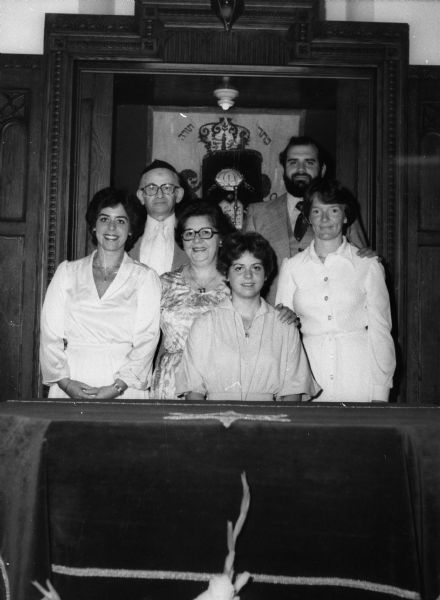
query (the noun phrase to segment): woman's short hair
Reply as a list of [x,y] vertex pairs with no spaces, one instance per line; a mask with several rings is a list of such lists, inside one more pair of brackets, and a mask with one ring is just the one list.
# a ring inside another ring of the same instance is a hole
[[336,204],[343,205],[346,218],[347,218],[347,226],[351,225],[356,219],[358,215],[357,203],[353,195],[348,189],[343,187],[339,181],[332,179],[315,179],[306,190],[304,195],[303,212],[305,216],[309,219],[312,203],[315,196],[322,204]]
[[274,250],[266,239],[261,235],[255,232],[235,232],[225,238],[219,251],[218,262],[218,268],[219,272],[226,276],[233,262],[241,257],[246,251],[262,262],[266,279],[270,280],[276,265],[276,256]]
[[143,234],[146,218],[146,211],[136,196],[111,187],[107,187],[99,191],[94,195],[87,208],[86,217],[89,232],[92,238],[93,244],[97,246],[97,240],[95,230],[98,217],[100,213],[104,208],[122,205],[126,212],[129,220],[130,229],[130,233],[125,244],[125,250],[128,251],[132,248],[139,237]]
[[176,241],[181,248],[183,248],[182,235],[186,227],[186,224],[189,218],[194,217],[207,217],[210,221],[212,226],[218,233],[221,240],[226,236],[236,230],[228,216],[224,214],[220,207],[215,204],[201,200],[189,203],[182,211],[179,215],[175,233],[176,235]]

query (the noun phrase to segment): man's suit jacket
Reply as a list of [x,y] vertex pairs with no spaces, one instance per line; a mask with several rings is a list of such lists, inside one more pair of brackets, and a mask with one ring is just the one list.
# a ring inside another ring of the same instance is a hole
[[[183,265],[188,263],[188,258],[185,252],[179,247],[174,240],[174,247],[173,262],[170,270],[174,270],[178,268]],[[143,237],[142,235],[137,241],[133,248],[130,250],[129,255],[134,259],[140,262],[140,249]]]
[[[277,271],[281,266],[282,261],[307,247],[313,239],[313,231],[310,226],[301,241],[293,239],[289,240],[290,225],[287,204],[287,194],[284,194],[273,200],[251,204],[248,207],[244,231],[256,231],[268,240],[275,252],[277,259]],[[360,248],[367,245],[360,223],[356,220],[348,229],[347,236],[352,243]],[[273,280],[266,296],[267,301],[274,305],[278,280],[277,275]]]

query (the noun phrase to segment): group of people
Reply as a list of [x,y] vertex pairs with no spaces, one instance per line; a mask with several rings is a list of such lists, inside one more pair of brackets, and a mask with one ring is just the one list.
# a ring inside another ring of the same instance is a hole
[[218,205],[199,200],[185,205],[176,218],[176,209],[185,193],[177,171],[165,161],[155,161],[142,172],[136,198],[109,187],[95,194],[85,215],[96,250],[88,257],[60,264],[48,288],[41,316],[40,359],[44,383],[50,386],[49,396],[85,399],[130,399],[134,398],[263,401],[274,400],[346,402],[387,401],[395,366],[389,299],[382,265],[366,243],[352,197],[337,181],[325,178],[325,166],[317,143],[308,137],[293,137],[280,155],[287,193],[273,201],[250,204],[243,231],[236,231]]

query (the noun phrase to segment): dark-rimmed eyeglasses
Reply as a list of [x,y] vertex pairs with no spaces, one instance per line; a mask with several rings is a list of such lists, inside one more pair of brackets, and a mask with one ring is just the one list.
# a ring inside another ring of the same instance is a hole
[[148,196],[156,196],[160,188],[163,195],[167,195],[169,196],[173,194],[176,189],[181,187],[170,183],[165,183],[159,186],[158,184],[151,183],[141,188],[140,188],[142,192]]
[[191,241],[195,239],[196,235],[198,235],[200,239],[211,239],[214,234],[218,234],[219,232],[210,227],[206,227],[200,229],[197,231],[193,229],[187,229],[183,231],[182,236],[183,241]]

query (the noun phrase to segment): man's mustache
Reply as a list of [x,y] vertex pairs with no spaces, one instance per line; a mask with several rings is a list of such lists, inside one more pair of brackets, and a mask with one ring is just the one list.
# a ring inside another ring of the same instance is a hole
[[304,180],[311,181],[312,179],[312,178],[309,174],[305,173],[303,174],[292,174],[291,178],[290,178],[293,182],[296,180],[302,181]]

